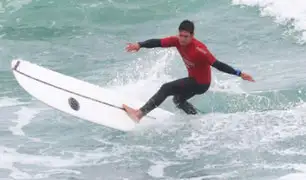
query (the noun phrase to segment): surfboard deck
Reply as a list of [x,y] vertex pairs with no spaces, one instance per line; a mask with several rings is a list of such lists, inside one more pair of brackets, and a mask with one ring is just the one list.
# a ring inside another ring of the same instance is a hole
[[[123,131],[130,131],[134,129],[138,123],[137,123],[129,117],[127,113],[121,105],[126,104],[131,108],[138,108],[145,103],[130,97],[130,95],[122,95],[107,89],[61,73],[52,70],[38,65],[25,60],[17,59],[11,61],[11,66],[14,76],[21,87],[32,96],[44,103],[56,109],[76,117],[111,128]],[[157,107],[146,116],[142,118],[140,122],[159,120],[167,118],[174,114],[170,112]]]

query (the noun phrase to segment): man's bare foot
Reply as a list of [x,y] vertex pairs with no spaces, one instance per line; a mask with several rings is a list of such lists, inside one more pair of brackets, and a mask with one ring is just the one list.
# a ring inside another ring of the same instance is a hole
[[127,113],[130,118],[136,122],[139,123],[140,120],[143,116],[141,111],[140,110],[136,110],[124,104],[123,103],[123,107],[124,109]]

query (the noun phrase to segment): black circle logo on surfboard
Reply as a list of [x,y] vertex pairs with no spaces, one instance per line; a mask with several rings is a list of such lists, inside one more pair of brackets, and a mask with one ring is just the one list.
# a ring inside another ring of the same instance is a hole
[[78,111],[80,108],[79,102],[75,99],[71,97],[68,99],[68,102],[70,106],[73,110]]

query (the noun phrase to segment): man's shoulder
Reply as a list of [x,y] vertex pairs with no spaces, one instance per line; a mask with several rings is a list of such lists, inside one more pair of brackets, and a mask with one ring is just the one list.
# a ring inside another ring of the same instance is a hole
[[197,42],[195,47],[196,51],[196,52],[198,56],[199,57],[205,59],[207,63],[211,65],[215,62],[216,58],[214,56],[209,50],[205,44],[199,41],[198,40],[198,44]]
[[176,35],[168,35],[170,36],[166,36],[163,38],[161,39],[167,39],[178,40],[178,36]]
[[195,38],[193,38],[194,43],[197,47],[206,48],[207,48],[205,44],[203,44],[205,43]]
[[172,36],[168,36],[161,39],[161,43],[162,47],[168,47],[177,46],[178,42],[178,37],[173,35]]
[[204,55],[208,54],[208,50],[206,45],[202,42],[196,39],[194,39],[194,43],[196,52],[200,54],[198,55]]

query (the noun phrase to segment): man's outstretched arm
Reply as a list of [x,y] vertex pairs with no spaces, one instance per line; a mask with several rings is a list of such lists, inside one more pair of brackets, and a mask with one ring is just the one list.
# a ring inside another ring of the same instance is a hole
[[222,62],[218,60],[214,60],[216,61],[212,64],[212,66],[221,71],[229,74],[240,76],[242,79],[247,80],[252,82],[256,82],[255,81],[249,74],[242,72],[240,71],[242,70],[235,69],[227,64]]
[[162,39],[148,39],[148,40],[140,42],[138,42],[139,46],[142,48],[149,48],[162,47],[161,40]]
[[235,69],[227,64],[220,61],[216,59],[208,49],[204,47],[197,47],[198,52],[199,54],[199,58],[204,60],[203,61],[203,62],[212,66],[220,71],[230,74],[238,76],[240,76],[242,79],[250,81],[255,82],[253,78],[248,74]]
[[227,64],[222,62],[218,60],[216,60],[212,65],[212,66],[220,71],[230,74],[239,76],[241,75],[241,71],[239,70],[237,70]]
[[155,38],[146,40],[141,42],[133,43],[128,43],[126,50],[129,52],[135,51],[139,51],[140,48],[149,48],[162,47],[166,48],[167,47],[172,47],[176,46],[178,42],[178,38],[175,36],[172,36],[168,37],[160,39]]

